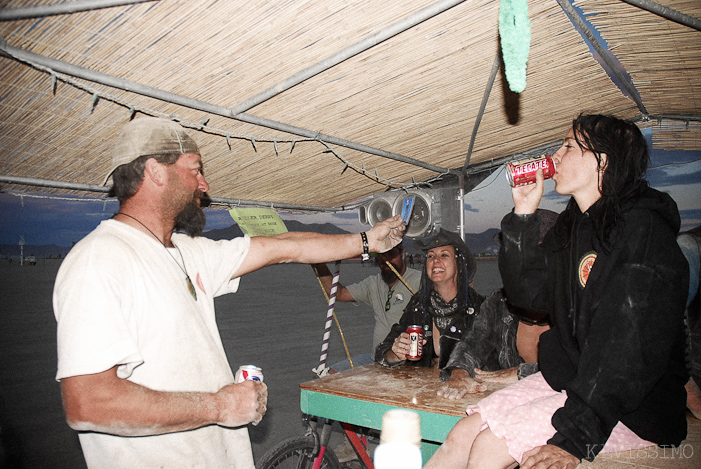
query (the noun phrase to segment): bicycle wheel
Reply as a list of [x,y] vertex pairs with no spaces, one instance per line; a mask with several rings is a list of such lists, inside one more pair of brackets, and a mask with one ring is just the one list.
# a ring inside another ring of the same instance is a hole
[[[294,437],[283,441],[271,449],[260,459],[256,465],[256,469],[312,469],[314,461],[314,449],[315,445],[314,438],[310,436]],[[341,469],[340,464],[334,452],[330,448],[326,448],[322,462],[321,469]]]

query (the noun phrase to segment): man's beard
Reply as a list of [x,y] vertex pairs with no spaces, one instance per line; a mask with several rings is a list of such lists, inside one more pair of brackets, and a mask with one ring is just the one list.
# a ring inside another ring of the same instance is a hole
[[384,270],[385,269],[381,270],[381,275],[382,279],[386,284],[390,284],[398,279],[397,275],[390,269]]
[[200,235],[204,229],[206,222],[206,217],[201,207],[196,202],[199,198],[203,206],[208,205],[209,200],[208,196],[204,193],[197,191],[190,202],[182,209],[176,217],[174,230],[184,232],[190,236],[193,237]]
[[[385,264],[384,265],[385,261],[383,257],[380,257],[381,266],[381,277],[386,284],[390,284],[398,280],[397,274]],[[392,266],[397,272],[401,274],[404,268],[405,264],[401,260],[396,264],[389,262]]]

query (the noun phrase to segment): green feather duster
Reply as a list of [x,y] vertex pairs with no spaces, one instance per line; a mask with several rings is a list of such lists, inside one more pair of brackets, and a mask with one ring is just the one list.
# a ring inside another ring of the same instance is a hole
[[521,93],[526,87],[526,66],[528,59],[531,36],[527,0],[501,0],[499,14],[499,32],[506,77],[512,92]]

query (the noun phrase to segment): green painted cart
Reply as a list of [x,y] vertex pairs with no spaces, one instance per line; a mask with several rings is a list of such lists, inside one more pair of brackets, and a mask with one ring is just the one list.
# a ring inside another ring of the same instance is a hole
[[[427,461],[444,440],[457,421],[466,415],[465,408],[504,386],[492,384],[487,392],[469,395],[459,400],[447,400],[435,395],[441,384],[438,370],[408,366],[386,369],[376,363],[300,384],[301,393],[300,406],[303,413],[327,421],[339,422],[365,468],[372,469],[372,462],[359,442],[352,426],[381,430],[383,413],[394,408],[405,408],[418,412],[421,420],[422,450],[423,462]],[[584,461],[579,467],[583,469],[628,469],[638,467],[661,469],[695,469],[701,467],[701,421],[688,414],[688,437],[680,447],[663,449],[655,446],[639,450],[599,455],[594,462]],[[283,468],[287,467],[334,468],[349,467],[340,464],[333,452],[319,454],[320,440],[322,448],[327,437],[314,429],[306,436],[282,443],[275,453],[275,458],[268,458],[258,469]],[[294,460],[293,466],[271,462],[280,461],[286,458]],[[327,432],[330,427],[326,422],[323,430]]]
[[386,369],[376,363],[301,384],[301,409],[303,413],[357,426],[381,430],[383,413],[394,408],[406,408],[417,412],[420,416],[421,424],[423,461],[427,461],[444,440],[457,421],[465,415],[466,406],[477,402],[491,392],[475,394],[460,400],[447,400],[435,394],[441,385],[438,370],[411,366],[403,366],[393,369]]

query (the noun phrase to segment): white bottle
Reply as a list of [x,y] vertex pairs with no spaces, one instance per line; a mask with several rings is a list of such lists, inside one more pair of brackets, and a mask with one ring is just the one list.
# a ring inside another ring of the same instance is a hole
[[418,413],[404,409],[393,409],[383,415],[380,444],[374,451],[374,465],[376,469],[422,469],[422,457],[420,449],[421,443],[420,420]]

